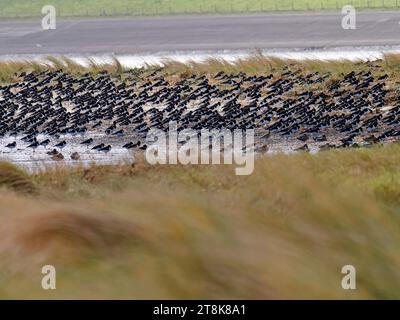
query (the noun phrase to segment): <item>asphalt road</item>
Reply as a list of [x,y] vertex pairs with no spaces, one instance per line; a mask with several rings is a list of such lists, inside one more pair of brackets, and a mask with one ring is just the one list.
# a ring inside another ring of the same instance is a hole
[[352,46],[393,46],[400,45],[400,12],[378,12],[373,11],[357,13],[357,30],[343,30],[341,26],[342,15],[338,13],[296,13],[238,16],[197,16],[103,19],[74,19],[57,21],[57,30],[41,30],[41,19],[26,21],[0,21],[0,55],[19,54],[98,54],[106,53],[129,54],[201,50],[201,51],[230,49],[235,50],[258,48],[262,49],[325,48]]

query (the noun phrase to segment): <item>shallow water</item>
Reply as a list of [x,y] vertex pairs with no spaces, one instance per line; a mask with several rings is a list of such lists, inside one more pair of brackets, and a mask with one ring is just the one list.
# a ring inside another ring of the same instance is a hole
[[[47,146],[40,146],[34,150],[26,147],[30,144],[21,140],[22,136],[13,137],[7,136],[0,139],[0,159],[12,162],[30,171],[34,171],[45,168],[62,165],[72,166],[77,165],[104,164],[112,164],[131,163],[135,162],[135,155],[145,152],[139,149],[126,150],[122,146],[130,141],[137,141],[137,137],[134,134],[121,137],[112,136],[97,132],[90,132],[83,135],[62,135],[57,139],[40,133],[36,138],[39,142],[49,138],[50,142]],[[295,154],[297,149],[305,143],[293,138],[286,139],[279,137],[274,137],[263,140],[257,139],[257,133],[255,138],[256,154],[257,157],[266,155],[285,154]],[[64,159],[58,161],[51,159],[47,152],[53,150],[54,145],[64,140],[68,143],[61,149],[55,148],[64,155]],[[100,143],[109,144],[113,147],[107,154],[96,150],[92,150],[92,147]],[[308,142],[309,152],[313,154],[317,153],[322,145],[326,144],[327,142]],[[79,144],[83,141],[92,137],[94,141],[89,147]],[[17,147],[11,150],[5,147],[6,145],[15,141],[17,142]],[[80,160],[72,160],[71,156],[75,151],[80,155]],[[257,151],[258,145],[267,145],[267,150]],[[339,137],[334,138],[332,136],[329,140],[330,143],[338,142]]]
[[[42,141],[46,139],[50,139],[50,143],[46,146],[40,146],[34,150],[27,148],[29,144],[21,140],[22,136],[13,137],[7,136],[0,139],[0,158],[12,162],[25,168],[31,170],[41,167],[53,166],[58,164],[71,165],[85,165],[93,163],[102,164],[117,164],[123,162],[132,162],[134,159],[134,153],[121,147],[128,141],[128,137],[119,140],[117,144],[114,143],[118,138],[96,133],[90,133],[83,136],[61,135],[59,139],[55,139],[51,137],[42,134],[38,135],[38,141]],[[52,160],[48,152],[54,149],[54,145],[64,140],[68,143],[63,149],[55,148],[64,155],[64,160],[58,161]],[[112,149],[107,153],[100,152],[91,148],[95,145],[102,143],[112,144]],[[96,143],[88,147],[79,143],[89,138],[94,138]],[[15,141],[17,142],[16,148],[10,150],[4,146]],[[71,156],[75,151],[80,155],[80,160],[72,160]]]

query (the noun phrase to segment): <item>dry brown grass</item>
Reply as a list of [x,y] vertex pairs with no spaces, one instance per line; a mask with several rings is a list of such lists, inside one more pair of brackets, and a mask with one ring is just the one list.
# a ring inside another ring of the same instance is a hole
[[22,72],[40,72],[48,70],[62,70],[74,75],[81,75],[86,73],[97,74],[105,71],[115,76],[128,75],[146,79],[149,74],[156,71],[161,75],[168,77],[173,76],[180,78],[194,74],[201,75],[212,75],[222,71],[228,74],[236,74],[243,72],[252,75],[268,75],[272,73],[277,73],[284,72],[288,70],[299,72],[305,74],[312,72],[318,72],[322,74],[327,74],[333,79],[353,71],[357,72],[369,70],[379,76],[383,73],[388,73],[392,82],[400,81],[398,72],[399,67],[400,55],[396,54],[389,54],[385,55],[384,59],[372,62],[368,62],[344,60],[335,61],[323,60],[292,60],[265,56],[260,51],[256,51],[253,55],[247,58],[238,59],[234,62],[229,62],[223,59],[215,58],[209,58],[202,62],[190,61],[184,63],[167,59],[163,61],[163,66],[149,64],[143,68],[129,69],[124,67],[118,59],[114,56],[111,63],[99,63],[89,58],[87,62],[86,66],[79,64],[67,57],[56,57],[50,56],[41,62],[24,61],[14,62],[0,62],[0,82],[6,83],[18,80],[18,75]]
[[[108,63],[98,63],[89,58],[87,61],[87,65],[83,65],[76,62],[70,58],[63,56],[59,57],[49,56],[40,62],[34,61],[6,61],[0,62],[0,83],[7,83],[17,81],[19,75],[23,72],[39,72],[61,70],[77,76],[82,75],[86,73],[90,73],[95,75],[101,72],[107,72],[113,75],[120,75],[125,72],[125,69],[117,58],[113,57],[112,62]],[[142,69],[136,69],[140,71]]]
[[[307,154],[271,156],[257,160],[253,176],[235,176],[232,166],[150,166],[144,163],[116,166],[94,166],[87,168],[61,168],[39,172],[31,176],[39,191],[35,197],[6,192],[0,195],[2,241],[0,247],[1,297],[45,298],[239,298],[250,299],[275,298],[399,298],[400,274],[400,205],[399,144],[391,144],[370,149],[326,151],[314,156]],[[46,263],[56,265],[58,289],[50,293],[40,288],[41,266]],[[341,266],[352,263],[357,269],[357,291],[344,291],[341,287]]]
[[163,71],[168,74],[181,74],[185,75],[196,74],[214,74],[223,71],[229,74],[236,74],[242,72],[247,74],[266,75],[277,72],[283,72],[289,70],[296,71],[302,73],[319,72],[323,74],[329,73],[332,76],[344,75],[352,71],[358,72],[368,70],[372,68],[372,71],[381,73],[382,71],[389,72],[394,62],[400,55],[394,54],[390,55],[386,55],[384,60],[380,61],[371,62],[353,61],[344,59],[336,61],[307,59],[301,60],[285,59],[265,56],[260,51],[256,51],[253,55],[247,58],[238,59],[234,62],[229,62],[223,59],[213,58],[209,58],[202,62],[189,61],[185,63],[171,60],[165,60]]
[[4,161],[0,161],[0,188],[6,188],[14,190],[15,192],[31,194],[36,193],[36,187],[31,178],[25,171],[15,166],[10,163]]
[[[134,226],[120,219],[114,219],[107,213],[102,214],[76,211],[65,208],[38,208],[36,203],[31,203],[32,207],[26,213],[26,208],[17,212],[8,212],[0,217],[1,225],[2,242],[0,246],[0,253],[11,265],[16,261],[25,265],[43,263],[50,259],[55,263],[61,261],[74,261],[88,259],[91,255],[112,254],[127,240],[132,241],[142,240],[140,233]],[[10,202],[10,199],[2,200]]]

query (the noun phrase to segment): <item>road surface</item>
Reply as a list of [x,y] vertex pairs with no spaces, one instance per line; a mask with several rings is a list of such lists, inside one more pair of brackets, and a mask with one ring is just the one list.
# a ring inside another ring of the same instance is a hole
[[357,13],[357,30],[344,30],[341,26],[342,15],[338,13],[286,13],[259,15],[221,16],[195,16],[135,18],[82,19],[58,20],[56,30],[42,30],[40,19],[25,21],[18,20],[0,21],[0,55],[29,54],[133,54],[184,51],[201,51],[238,50],[258,48],[262,49],[329,48],[363,46],[400,46],[400,12],[380,12],[372,11]]

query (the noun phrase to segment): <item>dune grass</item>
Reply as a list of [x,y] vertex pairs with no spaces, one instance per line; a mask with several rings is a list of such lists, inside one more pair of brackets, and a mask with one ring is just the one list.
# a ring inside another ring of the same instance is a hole
[[[369,149],[325,151],[313,156],[303,153],[292,156],[279,155],[257,159],[253,175],[246,177],[235,176],[232,166],[152,166],[140,161],[134,164],[69,168],[61,167],[39,171],[28,177],[38,190],[37,195],[25,195],[6,188],[0,195],[0,235],[1,298],[242,298],[246,299],[281,298],[373,299],[399,298],[400,276],[400,163],[400,145],[394,143]],[[57,270],[57,289],[53,291],[41,290],[41,266],[45,264],[53,264]],[[357,290],[347,292],[341,288],[341,267],[350,264],[357,268]]]
[[4,0],[0,2],[0,16],[5,17],[33,17],[41,15],[41,8],[45,5],[51,4],[55,6],[59,16],[135,16],[158,15],[185,14],[218,14],[241,13],[263,12],[286,11],[323,10],[339,10],[345,5],[351,4],[359,8],[399,8],[399,3],[395,0],[354,0],[349,2],[348,0],[115,0],[111,2],[104,0],[72,0],[66,1],[58,0],[54,0],[50,3],[46,0]]
[[336,61],[307,59],[301,60],[284,59],[266,56],[257,50],[247,58],[242,58],[232,62],[217,58],[210,58],[201,62],[189,61],[185,63],[173,60],[165,59],[161,65],[149,64],[140,68],[128,68],[123,66],[116,56],[109,62],[100,63],[90,58],[83,64],[78,63],[66,56],[49,56],[41,61],[0,61],[0,83],[7,83],[19,81],[21,73],[50,71],[59,70],[78,76],[88,73],[95,75],[105,72],[123,79],[127,77],[136,77],[145,79],[147,75],[157,72],[161,76],[174,76],[183,77],[193,75],[212,75],[222,71],[228,74],[236,74],[243,72],[252,75],[267,75],[291,70],[302,73],[317,72],[330,76],[334,80],[337,76],[342,76],[352,71],[358,72],[368,70],[380,76],[383,72],[388,74],[394,82],[399,81],[400,59],[400,54],[386,54],[383,59],[374,61],[362,61],[340,60]]
[[[117,58],[113,57],[111,62],[107,63],[99,63],[88,57],[86,65],[79,64],[72,59],[65,56],[56,57],[54,56],[49,56],[41,61],[30,61],[26,60],[16,61],[0,61],[0,83],[8,83],[18,81],[18,78],[21,73],[27,73],[31,72],[38,73],[48,71],[62,70],[73,75],[81,75],[88,73],[95,75],[101,72],[107,72],[114,75],[120,75],[125,72],[125,69]],[[141,68],[136,70],[137,71],[143,70]],[[151,68],[155,70],[155,67]]]
[[[239,59],[234,62],[229,62],[223,59],[215,58],[209,58],[202,62],[191,61],[187,62],[170,61],[164,60],[163,71],[167,74],[177,74],[188,75],[197,74],[202,75],[216,73],[222,71],[228,74],[236,74],[242,72],[254,75],[267,75],[273,72],[281,72],[289,70],[303,72],[313,72],[328,73],[336,75],[345,74],[352,71],[362,71],[369,67],[370,63],[360,61],[356,62],[344,59],[336,61],[318,60],[297,60],[285,59],[274,57],[267,57],[260,53],[256,53],[251,56]],[[372,64],[378,67],[385,68],[389,71],[392,64],[397,66],[398,62],[393,60],[391,55],[387,55],[388,60],[373,62]]]

